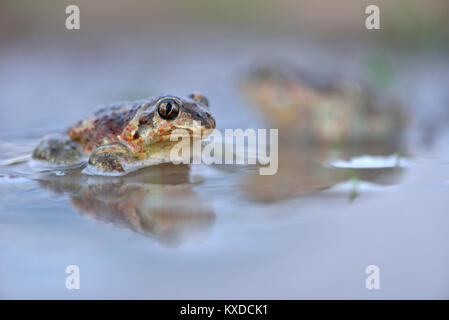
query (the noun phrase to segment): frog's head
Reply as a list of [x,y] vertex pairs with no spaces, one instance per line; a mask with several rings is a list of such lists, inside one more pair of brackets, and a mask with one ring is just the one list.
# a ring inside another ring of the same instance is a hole
[[165,95],[154,100],[153,102],[154,108],[152,112],[151,119],[145,118],[145,113],[141,116],[140,123],[145,123],[149,119],[152,123],[152,130],[148,131],[148,141],[169,141],[173,130],[182,129],[191,136],[195,134],[202,134],[203,138],[208,136],[215,128],[215,120],[210,112],[208,100],[205,96],[199,93],[195,92],[186,97],[182,97],[170,95]]

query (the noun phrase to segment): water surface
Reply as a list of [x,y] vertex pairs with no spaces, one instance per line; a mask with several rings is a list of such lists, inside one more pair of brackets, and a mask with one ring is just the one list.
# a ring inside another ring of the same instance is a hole
[[[409,111],[415,118],[409,137],[410,151],[402,166],[354,169],[356,179],[344,168],[327,169],[308,163],[303,151],[287,146],[280,148],[279,175],[260,177],[256,167],[194,165],[190,167],[165,165],[143,169],[124,177],[94,177],[81,174],[80,170],[36,172],[26,162],[0,167],[0,297],[7,298],[278,298],[449,298],[449,292],[449,199],[449,156],[447,128],[449,71],[442,59],[428,59],[424,65],[415,63],[424,59],[411,56],[404,60],[392,55],[399,71],[393,89],[400,96],[406,99]],[[130,45],[118,45],[111,50],[85,53],[80,60],[75,52],[49,46],[34,46],[32,55],[21,45],[14,45],[2,53],[3,69],[0,74],[1,160],[29,155],[42,135],[61,130],[83,116],[97,104],[123,99],[132,99],[160,93],[186,94],[197,89],[209,97],[219,131],[228,128],[267,128],[267,123],[242,96],[238,86],[239,73],[263,52],[279,54],[270,46],[229,42],[224,47],[187,48],[183,55],[169,53],[172,43],[158,44],[157,50],[127,50]],[[324,67],[319,62],[323,56],[357,70],[356,58],[338,50],[328,51],[318,46],[284,44],[300,63],[306,61],[317,68]],[[81,269],[81,290],[67,290],[65,268],[73,263]],[[381,269],[381,290],[367,290],[365,268],[373,263]],[[102,62],[93,59],[101,52]]]

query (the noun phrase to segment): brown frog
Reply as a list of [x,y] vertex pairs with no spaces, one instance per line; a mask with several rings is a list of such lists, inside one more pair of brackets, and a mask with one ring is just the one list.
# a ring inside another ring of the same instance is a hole
[[88,165],[98,172],[115,173],[123,173],[142,164],[155,164],[170,161],[169,156],[171,148],[176,142],[170,139],[172,132],[177,129],[183,129],[192,137],[195,132],[201,132],[201,138],[207,137],[215,127],[215,121],[210,111],[207,98],[199,93],[193,93],[187,97],[181,97],[170,95],[158,97],[152,97],[138,101],[120,102],[102,106],[91,116],[76,123],[67,130],[66,135],[54,135],[45,137],[35,149],[33,153],[33,158],[54,164],[66,166],[80,162],[88,155]]

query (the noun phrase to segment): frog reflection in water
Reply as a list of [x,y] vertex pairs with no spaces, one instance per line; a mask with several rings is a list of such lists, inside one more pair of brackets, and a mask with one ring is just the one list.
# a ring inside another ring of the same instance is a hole
[[164,246],[176,247],[189,240],[196,242],[205,240],[209,234],[215,222],[215,214],[206,201],[202,201],[194,191],[187,165],[160,164],[148,167],[121,177],[95,177],[92,182],[92,177],[80,174],[79,170],[68,170],[64,176],[46,175],[38,178],[40,185],[57,193],[62,193],[70,195],[70,200],[74,208],[82,214],[97,221],[128,229],[154,239]]
[[99,172],[122,174],[146,164],[156,164],[170,161],[169,157],[171,148],[177,141],[170,141],[171,133],[177,129],[185,129],[192,137],[198,128],[204,139],[215,127],[215,121],[210,112],[207,98],[199,93],[193,93],[188,97],[166,96],[145,99],[140,101],[122,102],[104,106],[94,113],[92,117],[80,121],[68,129],[67,136],[49,136],[43,139],[33,152],[33,158],[59,165],[70,165],[82,161],[85,156],[89,156],[88,161],[89,167]]
[[408,120],[400,103],[386,94],[352,79],[325,77],[306,72],[286,63],[264,63],[256,66],[248,73],[242,86],[245,94],[250,100],[255,108],[263,115],[271,127],[279,129],[279,155],[278,174],[271,176],[254,175],[247,179],[244,188],[251,198],[262,201],[274,201],[298,196],[330,187],[339,182],[345,181],[354,173],[359,179],[388,184],[396,181],[401,172],[401,168],[365,169],[344,169],[330,168],[322,164],[338,159],[349,159],[356,156],[367,155],[390,155],[398,152],[403,153],[403,136]]

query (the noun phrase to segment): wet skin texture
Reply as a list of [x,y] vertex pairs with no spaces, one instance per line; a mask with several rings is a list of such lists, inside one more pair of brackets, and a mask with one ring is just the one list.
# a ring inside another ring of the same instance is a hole
[[79,162],[88,154],[88,164],[101,172],[125,172],[124,166],[140,160],[150,159],[156,156],[167,155],[172,146],[175,142],[170,142],[170,134],[177,129],[184,129],[192,136],[195,128],[201,129],[204,137],[215,128],[215,121],[210,112],[207,99],[201,93],[193,93],[187,97],[169,96],[153,97],[139,101],[121,102],[103,106],[95,112],[92,116],[80,121],[69,128],[66,135],[48,136],[43,139],[33,152],[33,158],[59,165],[69,165]]

